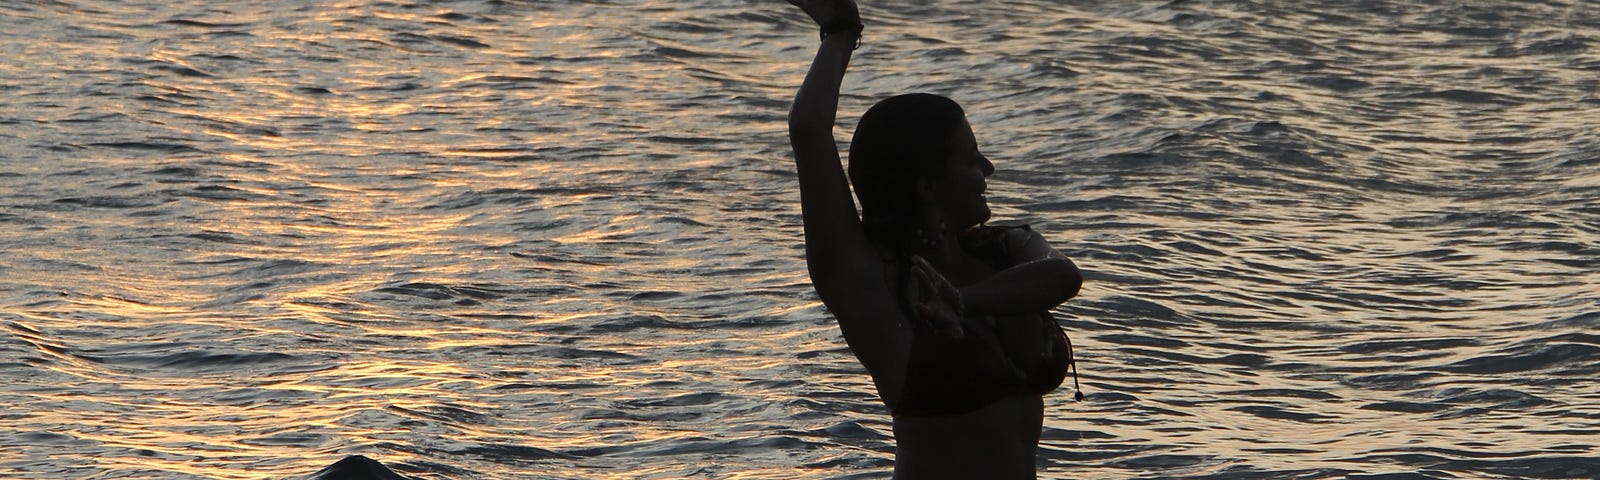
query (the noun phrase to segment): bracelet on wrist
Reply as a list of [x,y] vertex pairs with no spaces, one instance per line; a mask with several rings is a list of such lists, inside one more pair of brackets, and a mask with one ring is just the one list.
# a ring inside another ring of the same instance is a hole
[[845,32],[853,32],[856,36],[852,49],[858,49],[861,45],[861,35],[864,30],[864,25],[858,22],[853,24],[847,23],[836,24],[823,27],[820,32],[820,39],[825,40],[830,35]]

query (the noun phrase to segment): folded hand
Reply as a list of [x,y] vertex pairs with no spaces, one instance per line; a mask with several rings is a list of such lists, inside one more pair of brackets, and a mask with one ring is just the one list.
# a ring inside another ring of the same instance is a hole
[[961,325],[964,319],[964,306],[959,290],[920,256],[913,256],[908,279],[910,283],[907,293],[917,321],[923,323],[938,335],[953,339],[960,339],[965,335]]

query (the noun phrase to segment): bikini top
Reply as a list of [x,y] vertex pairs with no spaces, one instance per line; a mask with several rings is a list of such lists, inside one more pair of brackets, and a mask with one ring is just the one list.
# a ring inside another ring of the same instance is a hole
[[[963,326],[964,336],[959,340],[938,335],[925,327],[914,333],[901,399],[889,408],[894,417],[940,417],[972,412],[1008,396],[1019,394],[1043,395],[1057,388],[1065,379],[1069,366],[1074,366],[1070,342],[1048,311],[1031,316],[1048,340],[1038,358],[1006,350],[989,322],[969,319]],[[998,271],[1012,266],[1006,239],[1012,231],[1029,229],[1026,225],[1015,227],[982,226],[961,235],[963,249],[987,262]]]

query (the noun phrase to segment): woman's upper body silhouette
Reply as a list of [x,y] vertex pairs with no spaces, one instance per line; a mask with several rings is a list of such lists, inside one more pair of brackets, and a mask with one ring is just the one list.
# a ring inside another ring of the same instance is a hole
[[[799,176],[807,262],[814,288],[837,320],[847,343],[867,371],[892,414],[896,444],[895,478],[1033,478],[1043,417],[1043,395],[1061,384],[1071,363],[1070,346],[1048,311],[1077,294],[1083,280],[1077,267],[1028,227],[988,227],[990,212],[984,194],[994,166],[981,152],[963,110],[948,98],[927,94],[899,95],[877,103],[863,116],[851,141],[849,173],[843,168],[833,135],[841,82],[863,29],[857,8],[852,0],[792,0],[822,28],[822,43],[790,110],[789,129]],[[851,195],[852,186],[861,208],[859,215]]]

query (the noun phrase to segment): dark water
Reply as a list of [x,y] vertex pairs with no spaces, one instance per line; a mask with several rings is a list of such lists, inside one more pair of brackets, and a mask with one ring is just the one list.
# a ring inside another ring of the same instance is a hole
[[[784,1],[267,2],[9,2],[0,7],[0,476],[27,478],[283,478],[309,474],[347,455],[364,454],[419,478],[881,478],[893,463],[887,415],[804,277],[795,187],[782,120],[816,43],[813,29]],[[911,90],[948,94],[965,104],[987,153],[999,166],[989,196],[998,217],[1033,223],[1085,269],[1090,284],[1057,314],[1076,342],[1087,401],[1050,396],[1040,463],[1043,478],[1314,479],[1600,479],[1600,135],[1600,11],[1587,2],[960,2],[867,2],[867,36],[846,83],[843,135],[872,100]]]

